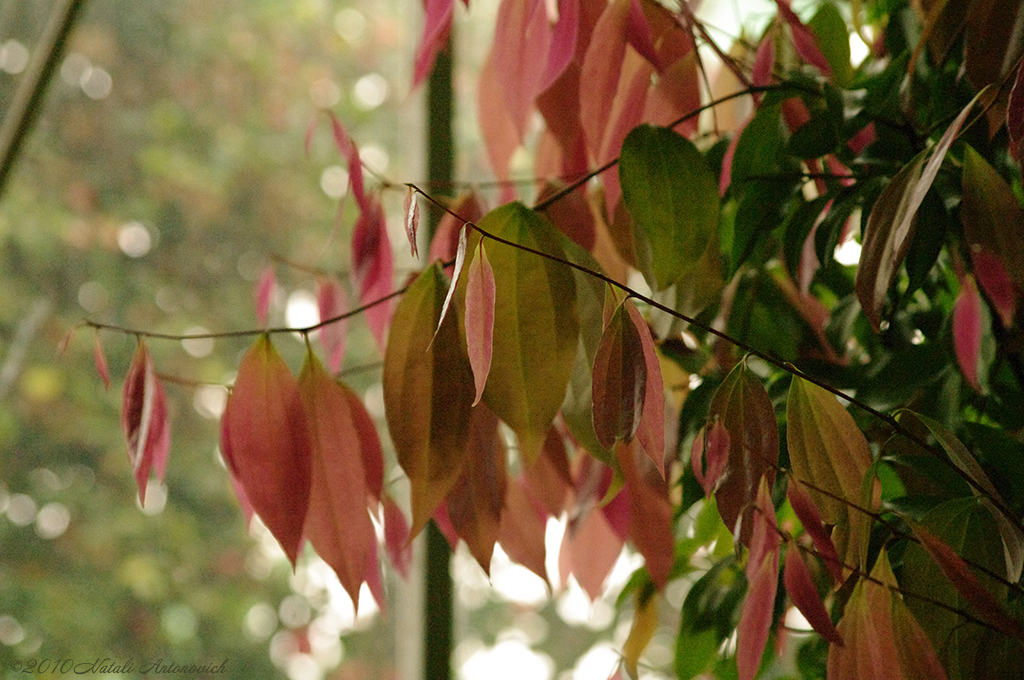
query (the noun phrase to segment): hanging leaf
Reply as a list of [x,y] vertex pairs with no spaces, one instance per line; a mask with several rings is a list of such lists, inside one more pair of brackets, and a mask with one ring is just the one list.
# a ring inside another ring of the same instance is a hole
[[[729,433],[720,421],[716,420],[701,428],[694,440],[691,453],[691,466],[695,476],[709,499],[716,489],[726,468],[731,443]],[[705,460],[707,464],[706,472],[704,468]]]
[[641,456],[636,444],[631,445],[619,442],[615,447],[617,459],[626,484],[625,491],[628,495],[629,523],[629,536],[637,549],[645,557],[645,567],[652,581],[660,591],[668,582],[674,560],[674,547],[672,523],[673,509],[668,497],[668,488],[650,462]]
[[223,414],[222,448],[228,463],[255,511],[277,540],[294,566],[302,545],[303,531],[310,497],[312,448],[302,400],[296,381],[284,361],[274,348],[267,334],[259,337],[243,357]]
[[458,237],[458,242],[453,272],[449,285],[435,329],[431,343],[433,342],[446,318],[450,305],[458,286],[464,266],[467,248],[467,237],[469,229],[469,225],[465,224],[460,231]]
[[98,331],[94,335],[94,363],[98,374],[104,384],[105,389],[109,391],[111,382],[108,365],[102,343]]
[[495,295],[495,283],[494,274],[486,254],[482,238],[478,246],[475,257],[469,267],[466,289],[465,316],[465,327],[467,342],[467,353],[473,370],[476,393],[473,405],[477,406],[483,394],[491,364],[493,341]]
[[412,258],[418,258],[417,233],[419,222],[419,204],[416,198],[415,190],[409,185],[404,203],[405,227],[406,234],[410,244]]
[[806,533],[810,536],[817,551],[825,564],[826,568],[836,583],[843,583],[843,566],[828,531],[824,525],[821,515],[808,494],[804,489],[803,484],[795,479],[791,478],[787,486],[787,495],[794,511],[801,523]]
[[529,497],[550,515],[556,517],[560,516],[565,507],[569,490],[572,486],[572,476],[565,444],[556,427],[552,426],[549,430],[541,454],[532,466],[522,469],[523,484]]
[[[492,361],[482,400],[517,434],[520,454],[528,466],[537,459],[551,424],[563,401],[574,363],[579,331],[575,299],[576,295],[573,274],[564,265],[523,250],[499,244],[487,253],[496,281],[502,282],[495,294]],[[566,257],[556,231],[542,216],[515,202],[494,210],[480,221],[481,229],[499,238],[561,258]],[[476,251],[472,239],[468,251]]]
[[871,452],[867,441],[849,414],[832,393],[797,376],[791,383],[787,407],[787,441],[794,478],[808,484],[807,490],[825,523],[838,526],[838,534],[833,535],[839,555],[846,564],[864,567],[870,518],[837,499],[845,499],[851,503],[860,503],[862,482],[872,461]]
[[770,494],[766,478],[761,477],[758,484],[756,509],[752,514],[753,527],[746,573],[749,585],[737,628],[737,667],[740,680],[752,680],[757,672],[771,628],[778,581],[778,566],[780,541]]
[[[497,74],[496,58],[492,49],[481,68],[477,96],[478,121],[488,158],[498,181],[510,180],[509,163],[520,143],[518,132],[509,112],[504,104],[504,95]],[[502,201],[511,200],[515,193],[510,187],[501,197]]]
[[362,164],[357,146],[351,138],[342,123],[333,112],[327,111],[331,122],[332,133],[336,148],[347,161],[348,167],[349,182],[352,189],[352,193],[361,212],[369,210],[371,203],[366,194],[364,186]]
[[603,10],[594,28],[581,64],[579,99],[579,117],[588,153],[592,162],[601,163],[607,159],[602,158],[603,142],[613,113],[609,104],[615,100],[627,46],[626,29],[628,19],[630,0],[614,0],[603,5]]
[[646,370],[644,405],[636,435],[642,447],[663,477],[665,476],[665,401],[664,382],[650,327],[628,297],[623,303],[628,314],[628,318],[639,336],[643,352],[643,359]]
[[1019,163],[1024,159],[1024,85],[1020,84],[1024,81],[1024,62],[1022,62],[1017,69],[1007,108],[1007,129],[1010,139],[1009,150],[1013,158]]
[[414,62],[412,89],[416,89],[427,77],[432,70],[438,53],[443,49],[448,40],[452,24],[454,0],[424,0],[425,16],[423,32],[418,45]]
[[639,426],[646,394],[647,368],[643,358],[643,350],[639,334],[625,311],[625,302],[617,307],[606,327],[598,348],[593,369],[593,381],[594,425],[601,445],[609,449],[618,441],[632,441]]
[[[319,317],[321,322],[338,317],[349,311],[349,303],[348,296],[343,286],[337,279],[332,277],[318,279],[317,298]],[[345,343],[347,338],[348,318],[343,318],[319,328],[318,339],[326,354],[328,368],[332,374],[337,374],[341,367],[344,357]]]
[[503,0],[499,6],[493,45],[493,57],[498,67],[496,74],[503,93],[504,103],[520,141],[525,138],[534,100],[540,92],[547,64],[547,57],[551,43],[552,30],[542,3],[538,0]]
[[[548,14],[549,23],[554,23],[546,66],[538,91],[543,92],[547,90],[558,80],[568,67],[576,53],[580,27],[580,6],[581,0],[562,0],[556,4],[555,0],[544,0],[549,9]],[[557,16],[552,20],[550,9],[554,4]]]
[[345,388],[334,381],[310,350],[297,383],[303,403],[312,447],[309,503],[303,532],[316,551],[332,568],[357,609],[360,588],[364,579],[369,552],[376,554],[376,538],[374,528],[367,510],[368,491],[363,463],[360,438],[351,410],[351,400]]
[[630,0],[626,20],[626,39],[628,44],[660,73],[664,68],[653,43],[651,31],[640,0]]
[[784,568],[784,584],[786,591],[793,603],[816,632],[829,642],[841,646],[845,643],[835,628],[813,582],[810,572],[796,543],[792,541],[787,549]]
[[814,35],[792,10],[789,6],[789,0],[776,0],[779,15],[789,27],[796,52],[804,62],[816,67],[827,78],[832,77],[832,70],[830,64],[823,54]]
[[933,535],[922,526],[914,523],[909,523],[913,533],[944,574],[964,598],[974,607],[981,617],[996,629],[1010,637],[1024,641],[1024,629],[1010,616],[999,602],[978,580],[970,568],[958,554],[944,542]]
[[865,313],[876,331],[880,330],[881,318],[887,292],[895,278],[911,244],[916,216],[925,195],[929,190],[948,151],[964,122],[981,94],[980,92],[959,114],[933,149],[922,151],[892,179],[875,202],[868,219],[855,279],[855,288]]
[[272,265],[268,265],[263,270],[258,280],[254,293],[257,321],[261,326],[265,326],[267,322],[268,314],[276,284],[276,268]]
[[435,264],[419,275],[406,292],[396,310],[384,359],[383,380],[385,415],[400,465],[410,479],[412,499],[412,536],[419,533],[458,478],[466,450],[473,394],[472,369],[461,349],[456,315],[450,313],[434,335],[433,328],[442,308],[446,282],[439,265]]
[[366,205],[362,209],[353,231],[352,241],[353,269],[360,292],[360,304],[364,306],[374,304],[363,312],[366,320],[381,352],[385,349],[387,330],[391,320],[392,305],[390,300],[378,302],[393,292],[394,279],[393,255],[380,196],[375,195],[366,198]]
[[455,532],[465,541],[470,552],[484,571],[488,574],[494,544],[498,538],[502,510],[505,504],[507,474],[505,465],[507,454],[499,430],[499,419],[483,405],[473,409],[470,425],[470,432],[466,458],[460,475],[447,497],[448,514]]
[[140,338],[125,380],[123,391],[121,423],[127,446],[129,460],[138,488],[140,502],[144,507],[149,474],[152,469],[160,481],[164,477],[170,444],[165,392],[156,374],[149,351],[144,342]]
[[693,143],[669,129],[643,125],[630,132],[623,143],[619,166],[619,172],[625,203],[636,225],[635,241],[641,268],[652,287],[660,291],[672,284],[693,267],[704,253],[709,240],[718,227],[719,201],[714,176]]
[[709,417],[713,423],[716,419],[728,432],[729,449],[725,471],[721,477],[715,494],[719,511],[727,527],[734,528],[743,512],[742,531],[736,537],[738,541],[749,545],[751,526],[751,509],[755,502],[759,480],[764,476],[770,485],[773,481],[779,453],[778,431],[771,401],[757,377],[746,365],[745,361],[735,365],[716,392],[709,409]]
[[349,402],[349,410],[359,443],[359,450],[362,455],[363,470],[368,493],[372,504],[380,501],[383,491],[383,474],[384,470],[383,451],[375,422],[358,395],[344,385],[339,383]]
[[961,290],[954,303],[952,314],[952,327],[954,346],[958,364],[967,382],[978,392],[987,392],[987,373],[982,350],[984,337],[990,332],[988,318],[983,309],[984,305],[973,277],[969,274],[964,274],[961,278]]
[[628,677],[635,680],[639,677],[638,668],[640,657],[651,641],[658,627],[658,600],[654,591],[639,588],[634,591],[634,611],[633,620],[629,634],[622,647],[623,662]]
[[545,565],[546,556],[545,539],[546,523],[543,515],[530,500],[521,482],[513,479],[508,481],[499,527],[498,540],[504,550],[512,560],[524,566],[548,583],[548,577]]
[[409,526],[404,514],[392,497],[386,494],[382,498],[383,506],[385,547],[391,564],[404,579],[408,578],[412,560],[412,547]]

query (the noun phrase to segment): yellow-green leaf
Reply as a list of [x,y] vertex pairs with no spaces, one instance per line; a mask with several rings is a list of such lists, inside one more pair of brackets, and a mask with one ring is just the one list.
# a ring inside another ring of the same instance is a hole
[[412,509],[412,536],[416,535],[425,525],[458,478],[466,449],[474,387],[472,370],[461,345],[456,309],[450,309],[434,335],[434,328],[444,303],[447,282],[440,267],[436,264],[420,274],[405,294],[393,317],[383,369],[383,387],[386,422],[401,466],[411,481]]

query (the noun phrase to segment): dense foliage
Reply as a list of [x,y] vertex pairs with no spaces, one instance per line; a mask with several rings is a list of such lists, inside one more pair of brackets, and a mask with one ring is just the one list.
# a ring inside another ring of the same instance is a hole
[[[1022,2],[775,2],[776,13],[754,39],[726,46],[684,5],[638,0],[502,0],[478,85],[481,136],[498,182],[497,200],[475,186],[448,202],[426,184],[401,185],[364,170],[359,142],[337,114],[325,111],[309,128],[307,147],[330,139],[348,168],[349,190],[340,219],[351,237],[351,268],[346,277],[281,262],[264,269],[256,287],[257,328],[187,338],[251,337],[221,417],[220,450],[242,507],[262,520],[294,565],[308,540],[356,602],[364,584],[383,603],[377,526],[389,559],[403,566],[409,538],[432,521],[488,570],[495,545],[546,580],[546,519],[567,516],[557,579],[572,577],[596,597],[625,543],[645,558],[620,599],[634,613],[619,672],[637,677],[671,586],[684,583],[674,668],[679,677],[963,678],[1023,676],[1024,365],[1016,310],[1024,285],[1020,159],[1024,125],[1024,89],[1018,89]],[[124,384],[122,423],[139,492],[174,465],[174,415],[168,412],[152,328],[91,320],[100,374],[107,375],[103,341],[116,334],[139,338]],[[376,425],[358,392],[336,376],[344,363],[344,323],[362,315],[380,350],[385,422]],[[321,322],[302,328],[268,325],[277,275],[292,269],[316,276]],[[426,22],[412,76],[423,80],[460,9],[452,0],[426,0]],[[408,525],[388,484],[391,449],[411,488]],[[392,237],[404,232],[420,265],[411,277],[396,275]],[[293,332],[306,338],[305,358],[297,372],[277,350],[278,338]],[[430,242],[417,233],[421,203],[447,211]],[[384,196],[407,199],[389,231]],[[851,43],[866,48],[860,63],[851,64]],[[533,167],[529,183],[518,179],[526,156]]]

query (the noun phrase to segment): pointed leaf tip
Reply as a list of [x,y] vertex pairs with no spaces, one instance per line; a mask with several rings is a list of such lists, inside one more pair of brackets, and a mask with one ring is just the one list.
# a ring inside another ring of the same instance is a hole
[[467,351],[473,372],[476,391],[473,407],[479,403],[483,394],[490,368],[492,358],[495,296],[495,283],[494,274],[486,254],[483,239],[481,239],[475,257],[469,267],[466,292],[465,326],[467,342]]
[[98,374],[104,384],[105,389],[109,391],[111,382],[108,366],[103,347],[98,330],[94,337],[94,362]]
[[167,425],[166,399],[163,387],[156,374],[149,351],[144,342],[140,340],[125,379],[122,401],[122,429],[125,436],[129,458],[139,491],[140,502],[145,505],[146,489],[150,472],[154,468],[158,478],[163,479],[169,448],[169,429]]
[[257,321],[261,326],[266,326],[268,317],[269,309],[272,301],[276,283],[276,267],[271,263],[264,268],[258,280],[256,288],[254,292],[255,306],[255,310]]

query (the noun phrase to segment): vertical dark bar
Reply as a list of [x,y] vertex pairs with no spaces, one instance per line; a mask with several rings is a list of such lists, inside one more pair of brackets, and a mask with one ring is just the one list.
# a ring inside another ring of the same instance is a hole
[[54,4],[51,16],[35,48],[34,53],[24,73],[0,127],[0,196],[2,194],[23,142],[41,109],[46,89],[62,53],[67,38],[83,5],[85,0],[57,0]]
[[[453,626],[453,586],[450,573],[450,546],[440,530],[431,521],[426,530],[426,561],[424,619],[424,680],[449,680],[451,673]],[[454,156],[453,132],[452,69],[452,42],[450,37],[447,46],[439,53],[427,86],[427,165],[429,189],[434,195],[448,193],[453,176]],[[428,214],[427,227],[428,242],[435,232],[440,216],[433,208]]]

